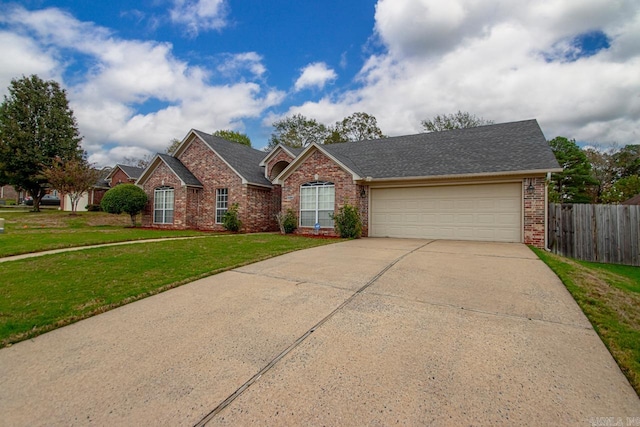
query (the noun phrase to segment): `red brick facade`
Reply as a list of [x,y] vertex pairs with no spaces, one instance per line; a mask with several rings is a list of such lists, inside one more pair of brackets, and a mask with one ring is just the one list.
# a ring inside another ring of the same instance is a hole
[[540,248],[545,248],[546,216],[546,183],[543,177],[537,178],[528,178],[523,180],[523,191],[524,225],[524,243],[530,245]]
[[[201,140],[195,137],[178,158],[201,183],[203,188],[191,187],[184,187],[176,175],[163,163],[154,170],[149,178],[144,182],[143,187],[149,198],[149,202],[143,216],[143,226],[161,228],[190,228],[215,231],[224,231],[224,227],[216,222],[216,193],[218,189],[228,189],[228,208],[237,202],[239,210],[239,217],[243,225],[241,231],[250,232],[274,231],[278,229],[274,214],[279,210],[279,190],[243,184],[241,178]],[[164,185],[174,187],[174,224],[153,224],[154,190]]]
[[266,175],[268,179],[272,180],[284,169],[283,166],[288,165],[294,159],[291,155],[281,148],[277,147],[278,153],[274,155],[269,160],[266,165]]
[[112,174],[110,184],[111,187],[114,187],[119,184],[126,183],[135,183],[136,179],[134,177],[133,179],[128,176],[120,167],[116,166],[116,171]]
[[[302,184],[315,181],[325,181],[334,183],[335,189],[335,198],[334,213],[345,204],[357,205],[360,209],[364,229],[368,230],[368,215],[366,211],[363,212],[363,206],[368,206],[368,199],[361,199],[360,194],[361,186],[354,183],[352,175],[344,170],[328,157],[316,149],[300,166],[287,177],[282,189],[282,211],[292,209],[299,218],[300,202],[300,188]],[[321,228],[318,233],[313,227],[299,227],[295,234],[317,234],[327,236],[336,236],[335,230],[331,228]],[[368,235],[363,231],[364,236]],[[368,196],[368,190],[365,195]]]
[[[243,184],[242,179],[200,139],[194,137],[190,144],[177,157],[201,183],[203,188],[185,187],[171,169],[161,162],[142,185],[149,197],[149,202],[143,216],[143,226],[162,228],[188,228],[217,231],[224,231],[223,225],[215,223],[216,201],[216,189],[228,188],[228,207],[237,203],[243,232],[278,231],[275,213],[292,209],[300,218],[300,189],[303,184],[315,181],[333,182],[335,190],[334,213],[347,203],[358,207],[363,223],[363,236],[368,236],[369,204],[370,189],[368,185],[356,183],[352,174],[341,167],[318,148],[311,148],[295,168],[285,177],[282,187],[274,184],[272,188]],[[546,185],[544,177],[523,178],[523,242],[541,248],[545,245],[546,197]],[[174,220],[172,224],[153,224],[154,189],[168,185],[174,189]],[[280,149],[265,163],[265,172],[272,179],[281,172],[281,168],[295,159],[284,150]],[[332,236],[336,235],[334,228],[321,228],[318,232],[312,227],[298,227],[295,234]]]

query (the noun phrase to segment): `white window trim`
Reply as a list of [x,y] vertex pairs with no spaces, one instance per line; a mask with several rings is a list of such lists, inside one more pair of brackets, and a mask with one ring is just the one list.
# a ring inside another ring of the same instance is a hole
[[[174,220],[175,200],[175,193],[174,188],[170,187],[159,187],[154,190],[153,222],[155,224],[173,224]],[[172,204],[170,209],[167,208],[166,203],[166,196],[170,191],[172,195]],[[159,194],[162,194],[162,207],[159,209],[156,207]],[[156,221],[156,212],[161,212],[162,221]],[[167,212],[171,211],[171,222],[167,221]]]
[[[311,182],[308,182],[300,186],[300,190],[299,225],[302,228],[314,228],[316,223],[319,223],[319,212],[324,210],[319,210],[319,188],[326,188],[330,187],[334,189],[333,211],[335,208],[335,187],[334,183],[330,182],[322,181],[315,181]],[[302,188],[311,188],[315,189],[315,209],[302,209]],[[302,225],[302,211],[307,212],[314,212],[315,216],[314,225],[308,226]],[[333,220],[331,220],[332,224],[329,226],[320,226],[320,228],[334,228]]]
[[[228,210],[229,202],[229,198],[228,200],[229,195],[228,188],[216,188],[215,211],[215,224],[222,224],[223,222],[224,215]],[[224,201],[224,208],[220,207],[219,208],[219,204]],[[222,200],[221,196],[224,196],[224,200]],[[218,215],[219,210],[221,213],[221,215]],[[224,193],[221,192],[224,191]]]

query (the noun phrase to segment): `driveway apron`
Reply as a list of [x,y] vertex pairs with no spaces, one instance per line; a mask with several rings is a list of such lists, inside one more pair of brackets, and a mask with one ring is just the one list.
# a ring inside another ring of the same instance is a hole
[[387,239],[361,239],[292,253],[203,279],[0,350],[0,412],[2,425],[353,425],[545,424],[592,425],[609,417],[640,422],[640,401],[581,311],[556,276],[525,245],[467,242]]

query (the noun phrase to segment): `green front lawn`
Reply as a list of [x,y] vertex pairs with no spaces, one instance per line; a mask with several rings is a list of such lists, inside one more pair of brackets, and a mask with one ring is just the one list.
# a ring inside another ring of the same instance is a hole
[[331,243],[337,240],[318,239],[272,234],[253,234],[249,235],[209,235],[203,238],[149,243],[89,249],[16,261],[0,263],[0,347],[22,340],[180,285],[229,269],[292,251]]
[[590,321],[601,338],[638,394],[640,395],[640,267],[593,263],[573,260],[535,249],[536,253],[560,278]]
[[118,242],[123,241],[171,237],[179,237],[208,234],[190,230],[154,230],[129,227],[130,223],[129,215],[114,215],[98,212],[81,212],[74,216],[67,212],[49,210],[38,213],[23,211],[1,210],[0,217],[5,219],[5,233],[0,235],[0,257],[29,253],[60,248]]

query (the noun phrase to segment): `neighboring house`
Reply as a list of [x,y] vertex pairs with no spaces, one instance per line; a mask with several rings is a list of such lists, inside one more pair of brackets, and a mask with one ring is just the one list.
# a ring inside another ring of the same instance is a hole
[[621,202],[621,204],[626,205],[640,205],[640,194],[638,194],[625,201]]
[[274,214],[291,208],[300,219],[296,233],[335,236],[332,215],[346,203],[357,206],[363,220],[363,236],[522,242],[539,247],[545,246],[547,193],[545,181],[547,174],[561,170],[536,120],[518,122],[365,141],[324,145],[313,144],[303,149],[294,149],[280,145],[266,153],[195,130],[190,131],[173,156],[158,154],[136,183],[147,191],[150,201],[143,216],[143,225],[152,227],[221,230],[221,218],[231,204],[237,203],[244,230],[249,232],[277,230]]
[[[104,167],[100,172],[100,174],[94,186],[87,192],[82,194],[77,205],[77,211],[88,211],[87,207],[90,205],[99,205],[104,195],[110,188],[109,182],[107,181],[107,177],[111,174],[113,169],[110,167]],[[72,211],[70,196],[65,194],[61,200],[62,210],[67,211]]]
[[118,164],[116,164],[106,178],[106,180],[110,187],[114,187],[119,184],[124,183],[135,183],[138,179],[144,170],[144,168]]
[[5,186],[0,186],[0,199],[5,200],[9,199],[13,200],[17,203],[20,201],[21,197],[20,193],[12,186],[8,185],[3,185]]

